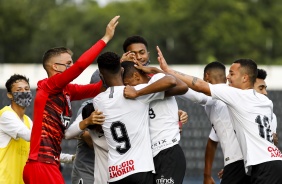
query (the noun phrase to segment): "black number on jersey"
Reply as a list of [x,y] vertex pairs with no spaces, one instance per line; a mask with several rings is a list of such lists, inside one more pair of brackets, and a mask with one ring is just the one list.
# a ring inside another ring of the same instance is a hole
[[156,114],[155,114],[153,109],[151,107],[149,110],[149,115],[150,119],[154,119],[156,116]]
[[[116,147],[116,151],[121,154],[123,154],[127,152],[131,147],[130,141],[128,135],[125,124],[119,121],[115,122],[113,122],[110,128],[112,136],[115,141],[119,143],[124,143],[124,146],[118,146]],[[118,132],[120,132],[120,135],[118,135]]]
[[272,143],[273,143],[272,135],[269,133],[271,133],[269,120],[268,117],[264,116],[263,116],[262,120],[260,115],[258,115],[255,120],[255,121],[258,125],[259,135],[263,138]]

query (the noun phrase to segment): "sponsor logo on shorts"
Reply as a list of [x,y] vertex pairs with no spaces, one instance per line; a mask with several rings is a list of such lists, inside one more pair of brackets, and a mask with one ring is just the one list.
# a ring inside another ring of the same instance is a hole
[[164,178],[163,174],[160,179],[156,179],[156,183],[159,184],[174,184],[174,179],[173,181],[172,177],[168,178],[169,179],[165,178]]

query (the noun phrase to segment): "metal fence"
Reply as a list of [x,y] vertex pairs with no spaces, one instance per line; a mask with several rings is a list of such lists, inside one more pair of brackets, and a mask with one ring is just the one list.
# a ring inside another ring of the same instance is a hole
[[[211,127],[209,120],[208,120],[203,107],[197,104],[192,103],[188,101],[184,101],[178,98],[177,100],[179,108],[187,112],[189,116],[189,122],[183,126],[183,130],[181,139],[180,144],[184,152],[186,159],[186,172],[185,183],[194,184],[198,183],[202,183],[203,176],[204,160],[205,148],[208,137]],[[282,113],[280,110],[282,107],[282,91],[269,91],[268,97],[273,101],[274,107],[274,113],[276,114],[278,122],[277,131],[278,135],[282,134],[282,128],[279,123],[279,122],[282,117]],[[223,168],[223,157],[222,152],[220,146],[219,146],[216,154],[213,166],[213,176],[218,183],[217,172]],[[68,153],[75,153],[77,141],[75,140],[63,140],[62,144],[62,148],[63,152]],[[66,183],[70,183],[70,178],[71,174],[72,166],[71,164],[64,164],[62,172],[64,177],[66,181]],[[0,105],[1,109],[4,105],[9,105],[9,102],[6,96],[6,89],[0,89]],[[72,108],[74,116],[75,114],[83,101],[79,101],[72,102]],[[33,110],[33,105],[27,109],[26,114],[32,118]],[[281,148],[282,144],[280,140],[279,144],[279,148]],[[35,90],[33,90],[33,94],[35,95]]]

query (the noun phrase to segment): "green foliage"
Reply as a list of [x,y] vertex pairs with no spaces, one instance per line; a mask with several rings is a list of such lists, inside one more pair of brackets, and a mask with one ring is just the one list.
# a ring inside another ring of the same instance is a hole
[[155,64],[157,56],[155,46],[160,46],[168,62],[175,64],[204,64],[214,60],[218,60],[229,65],[234,59],[246,57],[254,59],[260,64],[282,64],[281,40],[282,36],[282,3],[278,0],[230,0],[226,1],[218,0],[144,0],[114,1],[100,8],[95,0],[84,0],[79,1],[71,0],[0,0],[0,63],[41,63],[42,54],[49,48],[59,46],[65,46],[73,50],[75,59],[79,57],[83,52],[104,35],[106,25],[111,18],[116,15],[121,15],[115,36],[104,51],[113,51],[121,55],[123,42],[128,36],[141,35],[148,40],[151,60]]

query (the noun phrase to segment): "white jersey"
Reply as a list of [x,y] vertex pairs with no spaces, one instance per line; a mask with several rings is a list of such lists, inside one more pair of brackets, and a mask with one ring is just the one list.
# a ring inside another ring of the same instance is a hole
[[105,183],[106,184],[108,180],[108,171],[107,173],[108,167],[108,146],[105,138],[104,133],[95,131],[96,130],[90,130],[89,128],[89,132],[92,139],[95,153],[94,160],[95,158],[94,175],[94,184],[101,184]]
[[[101,93],[94,98],[94,108],[102,112],[105,116],[105,121],[102,127],[109,147],[108,160],[108,172],[109,182],[117,181],[135,173],[154,171],[153,156],[152,157],[151,144],[149,130],[149,104],[151,101],[164,98],[164,92],[141,96],[133,100],[124,98],[123,94],[124,86],[117,86],[113,87],[109,87],[105,92]],[[139,85],[134,88],[139,89],[145,85]]]
[[28,120],[30,128],[27,127],[22,120],[18,117],[16,113],[11,107],[12,106],[8,106],[9,109],[11,109],[11,111],[5,110],[0,117],[0,143],[0,148],[5,148],[9,143],[11,139],[15,139],[16,140],[20,138],[24,139],[24,140],[29,142],[30,141],[30,137],[33,124],[32,120],[27,116],[26,116]]
[[273,111],[273,105],[272,101],[268,99],[265,95],[258,93],[253,89],[244,90],[231,87],[224,84],[220,84],[214,85],[209,84],[211,92],[211,94],[214,99],[218,99],[222,101],[227,105],[232,123],[236,133],[243,155],[247,174],[250,174],[251,170],[251,166],[270,161],[277,160],[282,160],[282,156],[280,151],[273,143],[272,131],[270,127],[270,122],[272,121]]
[[275,114],[273,112],[273,118],[271,122],[270,127],[274,134],[275,132],[276,134],[277,126],[277,118]]
[[215,142],[219,142],[219,139],[213,128],[212,127],[209,135],[209,139],[210,139]]
[[196,92],[190,89],[182,96],[205,107],[205,111],[210,121],[216,135],[216,138],[211,130],[210,138],[215,141],[218,140],[220,143],[223,152],[224,158],[224,166],[239,160],[243,160],[243,156],[231,122],[228,110],[226,105],[222,101],[218,100],[214,100],[209,96],[204,95],[206,94]]
[[[153,156],[155,157],[159,152],[163,150],[178,144],[180,137],[178,119],[179,121],[178,110],[178,106],[175,97],[164,97],[166,98],[160,100],[156,100],[150,103],[150,108],[149,113],[150,121],[149,126],[151,139]],[[157,74],[150,80],[148,84],[150,84],[161,78],[165,76],[164,74]]]

